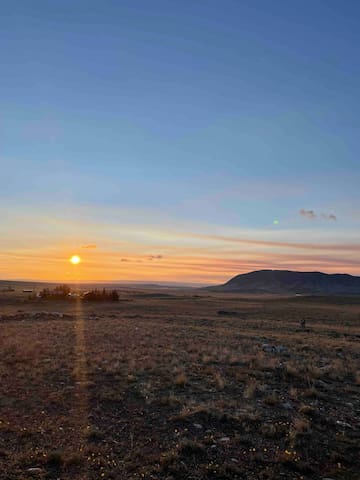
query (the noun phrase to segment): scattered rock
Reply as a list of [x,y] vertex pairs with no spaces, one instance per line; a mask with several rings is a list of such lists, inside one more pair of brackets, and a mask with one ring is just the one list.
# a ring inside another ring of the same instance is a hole
[[328,387],[328,383],[325,382],[321,380],[316,380],[315,382],[315,386],[317,387],[326,388]]
[[228,437],[223,437],[218,441],[225,443],[229,442],[230,440],[230,438]]
[[201,424],[197,423],[194,423],[193,426],[198,429],[202,429],[203,428]]
[[38,475],[44,473],[44,470],[42,468],[36,467],[32,467],[27,469],[27,472],[31,474]]
[[353,429],[352,425],[349,424],[349,423],[341,421],[337,420],[339,421],[336,421],[336,424],[340,426],[349,428]]
[[278,346],[269,344],[263,344],[262,346],[262,350],[267,353],[280,354],[288,353],[287,352],[287,348],[285,346],[281,345]]

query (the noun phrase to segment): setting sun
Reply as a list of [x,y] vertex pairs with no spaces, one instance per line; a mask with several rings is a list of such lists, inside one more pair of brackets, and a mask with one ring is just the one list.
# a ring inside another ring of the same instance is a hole
[[81,262],[81,258],[77,255],[73,255],[70,259],[70,262],[74,265],[76,265],[80,263]]

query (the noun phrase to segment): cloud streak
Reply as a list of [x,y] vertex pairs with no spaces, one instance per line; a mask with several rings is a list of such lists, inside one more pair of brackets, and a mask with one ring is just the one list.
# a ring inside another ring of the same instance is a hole
[[312,220],[320,218],[325,220],[336,221],[337,221],[337,218],[335,214],[329,213],[331,214],[323,213],[318,214],[313,210],[300,209],[299,214],[303,217]]
[[161,259],[163,258],[163,255],[159,254],[155,255],[150,255],[147,257],[149,261]]
[[257,247],[272,247],[296,249],[313,250],[319,250],[332,251],[336,250],[345,251],[351,251],[360,252],[360,244],[340,243],[342,244],[330,243],[307,243],[265,240],[249,239],[218,235],[188,234],[196,238],[207,240],[221,241],[230,243],[247,245]]
[[337,221],[337,219],[336,215],[332,214],[326,214],[322,213],[321,216],[321,218],[328,220]]

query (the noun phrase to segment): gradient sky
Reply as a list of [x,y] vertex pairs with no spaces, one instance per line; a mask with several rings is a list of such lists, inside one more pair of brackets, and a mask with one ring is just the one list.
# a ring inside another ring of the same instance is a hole
[[[330,0],[278,1],[242,0],[188,0],[52,1],[2,0],[0,20],[0,278],[54,280],[132,280],[219,283],[238,273],[263,268],[275,268],[360,274],[360,129],[359,1]],[[68,257],[78,253],[84,261],[76,267],[69,264]]]

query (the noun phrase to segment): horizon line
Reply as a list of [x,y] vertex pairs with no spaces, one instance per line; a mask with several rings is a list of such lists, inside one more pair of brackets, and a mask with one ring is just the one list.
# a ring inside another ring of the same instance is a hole
[[[131,284],[138,285],[143,285],[176,286],[205,286],[218,285],[218,282],[191,282],[171,280],[97,280],[75,280],[69,281],[69,279],[65,280],[48,280],[26,279],[16,278],[18,279],[0,279],[0,282],[32,282],[46,284],[60,283],[67,284],[92,284],[96,283],[103,284],[118,284],[127,285]],[[355,275],[345,272],[328,273],[318,270],[297,270],[264,268],[260,269],[252,270],[231,276],[227,281],[238,276],[256,272],[267,271],[276,271],[304,273],[320,273],[326,275],[348,275],[354,277],[360,277],[360,275]]]

